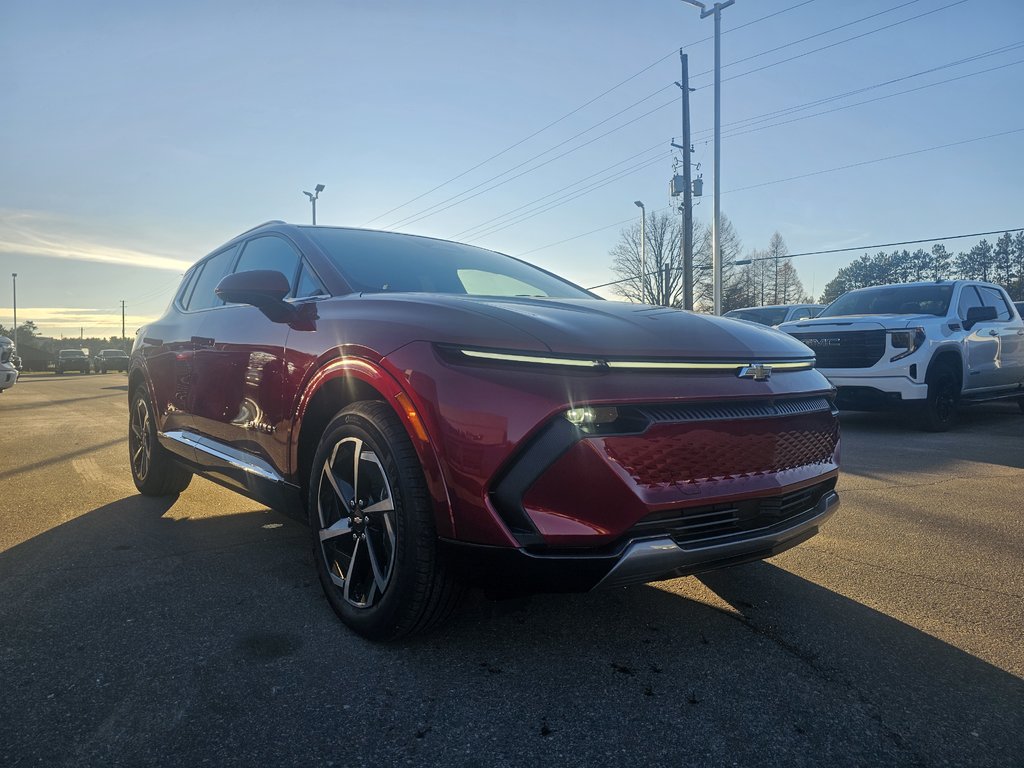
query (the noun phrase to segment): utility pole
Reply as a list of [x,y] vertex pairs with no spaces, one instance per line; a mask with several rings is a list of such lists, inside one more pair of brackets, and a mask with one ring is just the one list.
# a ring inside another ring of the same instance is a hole
[[17,331],[18,327],[17,318],[17,308],[16,283],[17,273],[12,273],[12,290],[14,321],[14,330],[13,332],[14,336],[13,340],[15,349],[17,349],[18,341],[18,335]]
[[701,9],[701,19],[714,15],[714,175],[712,242],[713,291],[714,315],[721,315],[722,303],[722,262],[720,248],[720,194],[721,190],[720,175],[721,82],[720,72],[721,66],[720,46],[721,24],[721,11],[733,4],[736,0],[717,1],[709,11],[704,3],[697,0],[683,0]]
[[640,304],[645,303],[646,297],[646,247],[645,224],[645,207],[643,202],[638,200],[633,203],[641,209],[641,286],[640,284],[641,295]]
[[683,165],[683,204],[682,208],[683,226],[683,236],[681,244],[681,261],[683,273],[683,308],[692,311],[693,307],[693,246],[692,235],[693,231],[692,212],[692,186],[690,156],[691,152],[689,101],[688,68],[688,57],[680,48],[681,72],[681,81],[676,83],[682,94],[682,120],[683,142],[681,146],[673,142],[672,146],[680,149],[684,152]]
[[125,334],[125,300],[121,300],[122,316],[122,341],[124,341],[126,337]]

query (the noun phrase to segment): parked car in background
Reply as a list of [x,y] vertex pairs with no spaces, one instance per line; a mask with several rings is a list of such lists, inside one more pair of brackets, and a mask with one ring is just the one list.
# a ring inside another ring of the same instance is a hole
[[790,305],[768,305],[735,309],[725,313],[724,317],[743,320],[773,327],[787,321],[804,319],[814,317],[823,309],[825,305],[813,304],[792,304]]
[[426,629],[451,613],[466,582],[504,591],[583,591],[665,579],[771,556],[812,536],[837,507],[839,428],[830,383],[814,369],[810,350],[784,334],[701,314],[606,301],[550,273],[493,251],[430,238],[376,231],[269,223],[240,235],[189,269],[164,316],[138,331],[130,367],[128,443],[133,482],[144,495],[177,494],[198,474],[310,522],[314,563],[330,606],[351,629],[373,639],[390,639]]
[[79,349],[65,349],[59,351],[55,363],[55,373],[59,375],[71,371],[78,371],[86,374],[90,373],[90,360],[83,350]]
[[911,283],[858,289],[840,296],[814,319],[784,324],[781,329],[815,350],[818,367],[838,389],[839,407],[862,410],[898,407],[916,409],[923,427],[932,431],[944,431],[954,424],[958,404],[1016,397],[1024,411],[1024,322],[1001,287],[985,282],[959,280]]
[[93,361],[93,371],[104,374],[110,371],[128,371],[130,357],[127,353],[119,349],[107,349],[101,351],[94,356]]
[[14,357],[14,345],[12,340],[4,336],[0,336],[0,392],[13,387],[18,378],[18,371],[11,359]]

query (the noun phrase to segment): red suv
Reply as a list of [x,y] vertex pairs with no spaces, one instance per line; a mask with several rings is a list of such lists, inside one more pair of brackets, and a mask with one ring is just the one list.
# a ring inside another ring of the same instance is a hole
[[831,385],[815,369],[811,350],[786,335],[744,323],[667,308],[605,301],[546,271],[498,253],[446,241],[386,232],[269,222],[235,238],[190,268],[165,316],[138,331],[130,367],[129,459],[136,486],[145,495],[177,494],[198,474],[309,522],[316,566],[331,607],[349,627],[369,638],[389,639],[425,629],[449,614],[467,583],[502,591],[579,591],[669,578],[767,557],[808,539],[837,507],[839,429]]

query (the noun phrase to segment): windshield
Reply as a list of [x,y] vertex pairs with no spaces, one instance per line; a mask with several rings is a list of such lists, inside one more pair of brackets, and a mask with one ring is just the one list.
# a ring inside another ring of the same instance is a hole
[[121,350],[104,350],[99,354],[102,356],[112,357],[115,356],[123,356],[127,357],[127,353]]
[[908,285],[885,286],[855,290],[845,294],[837,299],[817,316],[828,317],[848,315],[891,314],[929,314],[937,316],[945,316],[949,306],[954,286],[947,284],[924,285],[920,284],[906,284]]
[[80,350],[61,350],[58,354],[59,357],[85,357],[85,353]]
[[764,325],[772,326],[780,324],[785,320],[787,312],[787,307],[762,307],[760,308],[752,308],[732,310],[726,313],[725,317],[736,319],[744,320]]
[[384,292],[426,292],[470,295],[575,298],[598,298],[579,287],[530,265],[507,256],[479,248],[441,240],[381,232],[317,227],[303,227],[304,232],[319,245],[355,291],[371,293]]

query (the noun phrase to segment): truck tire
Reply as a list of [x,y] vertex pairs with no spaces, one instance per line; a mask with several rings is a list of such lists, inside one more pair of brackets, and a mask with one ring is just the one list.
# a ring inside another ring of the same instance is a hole
[[931,432],[946,432],[955,424],[957,415],[957,404],[960,393],[960,381],[956,371],[950,365],[942,365],[929,372],[927,379],[928,391],[927,397],[921,409],[920,420],[922,429]]

